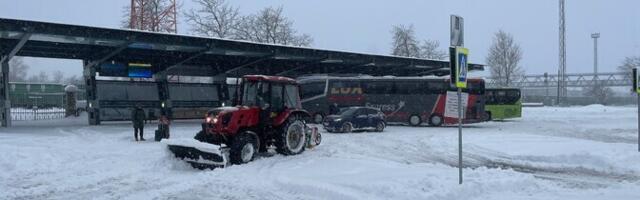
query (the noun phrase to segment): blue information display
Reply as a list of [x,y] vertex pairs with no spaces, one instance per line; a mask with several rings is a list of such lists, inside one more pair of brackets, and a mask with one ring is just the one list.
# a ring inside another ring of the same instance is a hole
[[123,63],[104,63],[99,66],[100,77],[101,76],[107,76],[124,77],[128,76],[127,69],[127,65]]
[[151,78],[153,74],[152,69],[151,71],[152,67],[150,64],[132,63],[129,63],[128,72],[128,77],[135,78]]

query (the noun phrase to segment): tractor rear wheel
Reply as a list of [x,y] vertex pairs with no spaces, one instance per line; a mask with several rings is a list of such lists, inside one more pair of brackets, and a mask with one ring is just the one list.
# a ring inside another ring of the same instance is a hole
[[258,150],[259,141],[255,134],[251,134],[253,132],[245,131],[235,138],[230,146],[231,147],[229,153],[229,158],[232,164],[243,164],[252,161],[257,154]]
[[276,151],[281,154],[286,155],[294,155],[302,153],[305,149],[306,142],[305,125],[301,118],[296,116],[291,116],[287,121],[282,127],[277,134],[276,143]]

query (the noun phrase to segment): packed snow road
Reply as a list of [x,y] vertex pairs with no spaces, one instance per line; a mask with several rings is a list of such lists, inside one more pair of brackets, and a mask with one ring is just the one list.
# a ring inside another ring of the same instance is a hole
[[[466,125],[464,131],[464,185],[457,185],[457,129],[453,127],[432,128],[422,127],[390,126],[382,133],[368,132],[349,134],[323,134],[323,145],[296,156],[276,156],[258,159],[250,163],[221,169],[201,171],[171,157],[163,144],[150,141],[156,124],[146,125],[146,142],[134,142],[131,125],[127,123],[110,123],[100,126],[85,126],[85,119],[34,122],[0,130],[0,199],[640,199],[640,156],[636,144],[637,134],[636,107],[608,107],[595,105],[584,107],[556,108],[525,108],[522,119]],[[173,123],[171,137],[192,137],[199,128],[198,121]]]

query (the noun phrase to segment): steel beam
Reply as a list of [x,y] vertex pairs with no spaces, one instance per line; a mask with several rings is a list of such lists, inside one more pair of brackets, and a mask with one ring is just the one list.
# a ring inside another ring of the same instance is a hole
[[309,67],[314,65],[312,64],[317,64],[329,59],[328,57],[324,57],[324,58],[314,60],[297,67],[281,72],[275,75],[279,76],[283,76],[295,71],[303,69]]
[[226,71],[225,72],[224,74],[228,74],[238,70],[242,68],[246,67],[262,62],[266,60],[268,60],[274,57],[274,54],[270,54],[270,55],[262,57],[259,58],[255,60],[238,66],[234,67],[233,68]]
[[9,62],[9,60],[15,56],[22,48],[30,38],[32,34],[33,33],[28,32],[26,34],[25,32],[19,41],[12,49],[8,54],[4,56],[0,59],[0,63]]
[[128,48],[129,45],[133,43],[131,42],[125,42],[124,44],[118,47],[118,48],[104,56],[103,56],[99,59],[89,63],[86,66],[85,64],[85,68],[93,68],[98,65],[112,58],[116,55]]
[[210,51],[209,50],[203,51],[194,54],[172,65],[164,70],[166,72],[167,72],[172,69],[177,67],[181,66],[186,63],[201,56],[206,54],[206,53]]

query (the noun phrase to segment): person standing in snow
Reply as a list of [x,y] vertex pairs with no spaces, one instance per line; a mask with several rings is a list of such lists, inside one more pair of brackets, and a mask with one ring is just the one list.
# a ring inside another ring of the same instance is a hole
[[339,108],[337,104],[338,103],[332,103],[334,104],[330,105],[329,110],[329,115],[335,115],[339,113]]
[[146,116],[145,112],[142,108],[141,104],[136,104],[136,105],[132,112],[132,121],[134,129],[134,136],[136,141],[138,141],[138,132],[140,136],[141,137],[139,137],[141,141],[145,141],[144,137],[143,136],[144,123]]

